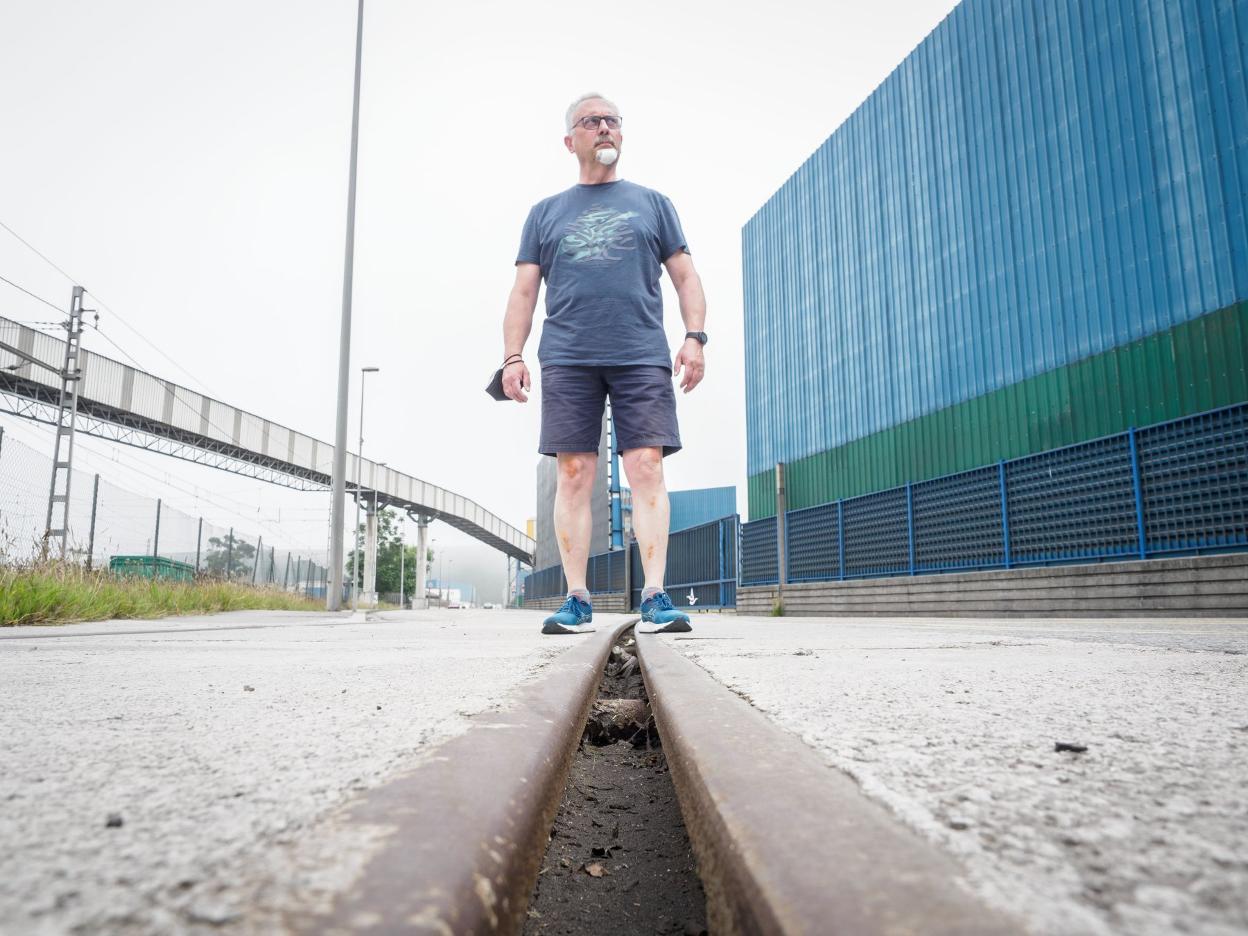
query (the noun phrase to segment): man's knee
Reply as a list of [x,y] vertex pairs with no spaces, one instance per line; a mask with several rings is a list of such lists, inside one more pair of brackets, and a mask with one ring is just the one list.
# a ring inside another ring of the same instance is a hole
[[596,471],[597,453],[559,453],[558,458],[558,490],[563,493],[572,494],[579,494],[591,489]]
[[662,449],[658,447],[645,447],[625,451],[622,456],[626,472],[631,486],[635,488],[663,485]]

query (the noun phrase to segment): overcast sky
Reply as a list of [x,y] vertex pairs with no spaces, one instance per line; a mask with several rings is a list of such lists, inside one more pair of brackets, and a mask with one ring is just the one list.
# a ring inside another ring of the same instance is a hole
[[[707,380],[678,404],[684,451],[666,462],[670,489],[736,484],[743,513],[745,472],[740,231],[745,221],[953,7],[951,0],[636,3],[482,2],[439,4],[367,0],[365,19],[350,438],[357,436],[359,366],[381,367],[368,381],[365,455],[468,496],[519,527],[533,513],[540,390],[526,406],[491,402],[482,389],[501,357],[501,319],[523,221],[529,205],[576,182],[576,160],[562,148],[564,110],[572,98],[595,89],[614,99],[625,119],[620,176],[667,193],[677,207],[708,298]],[[355,14],[354,0],[162,2],[40,0],[5,4],[0,12],[0,80],[5,132],[0,154],[0,218],[107,304],[99,327],[149,370],[324,440],[333,441]],[[291,493],[223,473],[87,439],[83,457],[112,462],[111,480],[231,524],[239,514],[270,522],[284,509],[283,528],[299,545],[323,543],[329,495]],[[71,283],[0,229],[0,274],[64,307]],[[0,315],[47,322],[51,311],[0,282]],[[447,531],[463,567],[504,565],[500,556]],[[0,415],[15,436],[50,449],[51,431]],[[668,332],[674,346],[685,331],[665,276]],[[100,336],[87,334],[86,348],[120,358]],[[532,367],[540,331],[536,327],[527,349]]]

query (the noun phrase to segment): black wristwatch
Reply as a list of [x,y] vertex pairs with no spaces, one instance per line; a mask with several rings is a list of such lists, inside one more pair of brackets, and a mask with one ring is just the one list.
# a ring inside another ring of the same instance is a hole
[[708,341],[708,337],[706,333],[701,331],[688,331],[685,336],[686,339],[693,338],[697,340],[701,345],[705,345]]

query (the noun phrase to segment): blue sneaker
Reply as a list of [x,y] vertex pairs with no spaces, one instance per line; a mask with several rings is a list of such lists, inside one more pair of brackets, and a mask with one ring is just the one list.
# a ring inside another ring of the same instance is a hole
[[592,622],[592,605],[588,602],[582,600],[575,596],[569,595],[558,611],[551,615],[543,622],[542,634],[568,634],[593,632],[593,628],[587,628],[582,626]]
[[643,601],[640,608],[642,621],[658,625],[654,632],[663,632],[667,633],[688,632],[692,630],[689,616],[680,610],[675,609],[666,591],[660,591],[650,598]]

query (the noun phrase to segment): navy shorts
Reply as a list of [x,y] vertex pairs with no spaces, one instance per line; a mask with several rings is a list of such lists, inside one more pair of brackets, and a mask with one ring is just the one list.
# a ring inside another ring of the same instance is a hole
[[679,451],[681,446],[676,415],[672,373],[669,368],[652,365],[615,366],[610,367],[592,366],[552,365],[541,369],[541,433],[539,453],[553,456],[560,452],[598,452],[606,397],[610,398],[620,452],[645,447],[661,447],[663,457]]

